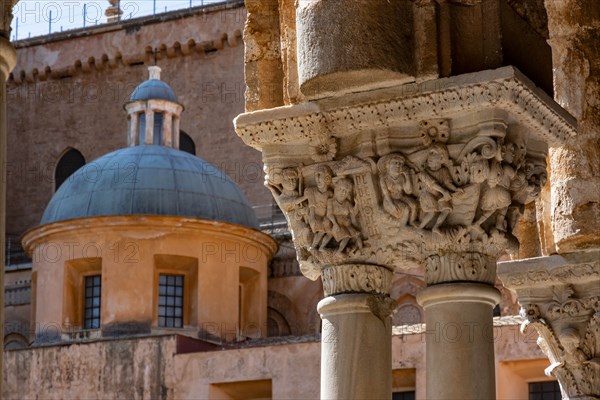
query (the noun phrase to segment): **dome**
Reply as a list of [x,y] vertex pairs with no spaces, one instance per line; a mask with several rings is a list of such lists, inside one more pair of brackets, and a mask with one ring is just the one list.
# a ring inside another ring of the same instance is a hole
[[236,224],[255,229],[259,226],[253,210],[236,184],[222,172],[209,163],[195,156],[169,147],[154,145],[141,145],[118,150],[103,156],[83,166],[62,184],[49,203],[41,220],[41,225],[70,219],[99,216],[128,215],[154,215],[177,216],[208,219]]
[[176,94],[168,84],[159,79],[149,79],[138,86],[131,95],[130,101],[136,101],[154,99],[159,99],[168,100],[174,102],[178,102]]

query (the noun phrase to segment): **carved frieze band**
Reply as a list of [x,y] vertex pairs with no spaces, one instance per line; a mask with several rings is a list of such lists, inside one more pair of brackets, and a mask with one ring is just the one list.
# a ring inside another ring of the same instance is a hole
[[390,295],[393,272],[386,268],[374,265],[354,265],[340,265],[324,268],[322,274],[324,291],[326,296],[345,293],[365,293]]
[[543,302],[529,303],[524,304],[520,312],[525,319],[521,329],[524,333],[530,328],[535,329],[539,336],[538,344],[550,360],[550,365],[546,370],[547,375],[554,376],[559,380],[563,394],[563,398],[597,398],[600,393],[600,296],[578,297],[571,285],[564,284],[552,287],[552,297]]
[[526,287],[539,286],[546,286],[554,284],[561,284],[565,282],[569,282],[573,283],[590,281],[595,280],[600,282],[600,261],[593,263],[589,263],[570,265],[550,270],[544,269],[514,273],[505,278],[505,286],[510,288],[516,290]]

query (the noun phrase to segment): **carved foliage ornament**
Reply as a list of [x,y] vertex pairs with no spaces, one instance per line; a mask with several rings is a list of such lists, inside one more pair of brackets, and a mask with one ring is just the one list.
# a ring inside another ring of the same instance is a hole
[[517,246],[517,241],[511,233],[525,203],[533,200],[546,180],[544,159],[528,157],[524,144],[518,137],[508,137],[506,124],[482,122],[479,134],[452,139],[449,121],[442,119],[420,121],[415,132],[415,145],[400,152],[391,152],[378,157],[362,157],[348,156],[336,161],[338,150],[335,138],[320,134],[313,138],[310,157],[320,162],[269,168],[265,183],[286,215],[294,239],[301,268],[304,274],[314,280],[320,276],[322,267],[349,263],[381,265],[391,269],[398,265],[408,265],[412,262],[426,264],[428,284],[464,280],[494,283],[496,258],[501,252]]
[[546,369],[546,375],[557,377],[560,383],[564,398],[596,398],[600,392],[600,297],[577,298],[571,285],[561,285],[553,288],[553,295],[551,300],[542,304],[534,303],[524,304],[521,310],[521,315],[525,318],[520,331],[525,332],[530,328],[535,329],[539,336],[538,344],[550,360],[551,365]]
[[361,265],[354,264],[350,265],[343,265],[328,267],[324,269],[322,273],[325,296],[344,293],[368,293],[389,295],[391,287],[393,272],[385,268],[372,265]]

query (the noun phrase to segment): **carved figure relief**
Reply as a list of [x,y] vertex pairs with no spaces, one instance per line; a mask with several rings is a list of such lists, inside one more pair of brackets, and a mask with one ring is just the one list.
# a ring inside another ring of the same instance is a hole
[[[279,177],[268,177],[268,185],[287,217],[294,236],[301,268],[314,277],[319,276],[322,267],[347,263],[362,263],[392,266],[412,261],[426,266],[426,279],[429,284],[459,280],[469,280],[494,283],[495,261],[500,252],[519,245],[511,232],[525,202],[535,198],[546,178],[544,165],[527,158],[525,147],[514,139],[508,139],[505,124],[480,124],[480,133],[460,136],[454,141],[448,120],[437,119],[420,122],[415,137],[419,142],[401,152],[393,152],[375,157],[359,158],[351,155],[335,162],[338,150],[334,137],[318,135],[310,141],[311,153],[301,160],[309,165],[301,168],[282,168]],[[462,257],[448,258],[448,249]],[[311,165],[311,160],[321,160]]]
[[336,183],[334,191],[334,197],[328,200],[327,209],[327,215],[332,223],[331,233],[327,233],[322,242],[325,247],[333,237],[339,244],[336,254],[341,254],[352,238],[360,250],[363,245],[360,230],[355,227],[358,225],[356,217],[358,213],[357,208],[350,199],[352,194],[353,184],[348,178],[341,178]]
[[406,158],[402,155],[397,153],[393,153],[380,158],[378,165],[380,176],[380,184],[383,197],[383,209],[391,216],[399,221],[402,226],[408,223],[413,227],[417,227],[418,209],[418,204],[414,194],[414,186],[413,182],[415,174],[413,169],[408,166]]
[[451,199],[452,201],[452,193],[456,192],[463,193],[462,189],[457,188],[454,184],[449,169],[452,165],[449,157],[447,148],[443,145],[439,144],[433,144],[428,150],[427,161],[418,177],[421,184],[421,192],[419,196],[420,207],[423,212],[423,216],[418,227],[423,230],[430,222],[434,222],[432,230],[435,233],[440,233],[439,229],[446,219],[448,215],[452,210]]
[[308,202],[308,221],[314,237],[310,248],[318,248],[321,250],[329,243],[323,240],[331,230],[332,223],[327,214],[327,207],[329,200],[333,195],[331,188],[333,174],[330,168],[325,165],[319,165],[316,170],[314,175],[316,183],[316,187],[310,187],[306,189],[305,196]]

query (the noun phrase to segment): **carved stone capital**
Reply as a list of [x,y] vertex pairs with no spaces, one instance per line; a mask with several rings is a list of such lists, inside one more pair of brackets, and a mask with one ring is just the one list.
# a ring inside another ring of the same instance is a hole
[[12,7],[16,4],[18,0],[0,0],[0,37],[3,38],[10,39],[11,24],[13,17]]
[[521,327],[522,333],[532,328],[539,334],[538,344],[550,360],[550,365],[546,370],[546,374],[558,378],[565,399],[596,398],[600,392],[600,252],[595,251],[588,253],[572,254],[564,256],[553,256],[499,264],[499,275],[507,287],[517,291],[521,307],[521,314],[525,320]]
[[8,78],[9,74],[16,65],[16,53],[10,42],[6,39],[0,36],[0,74],[6,79]]
[[362,265],[353,264],[349,265],[340,265],[323,268],[322,275],[325,296],[347,293],[362,293],[390,295],[393,272],[387,268],[374,265]]
[[310,102],[295,106],[244,114],[236,118],[236,130],[246,143],[263,151],[267,185],[286,216],[293,235],[301,270],[308,278],[317,279],[329,267],[350,264],[379,265],[391,270],[426,265],[426,279],[429,284],[471,281],[493,284],[495,279],[495,261],[503,251],[519,248],[512,232],[525,204],[535,199],[546,180],[547,142],[559,142],[574,134],[572,119],[514,69],[504,68],[430,82],[421,86],[408,85]]

